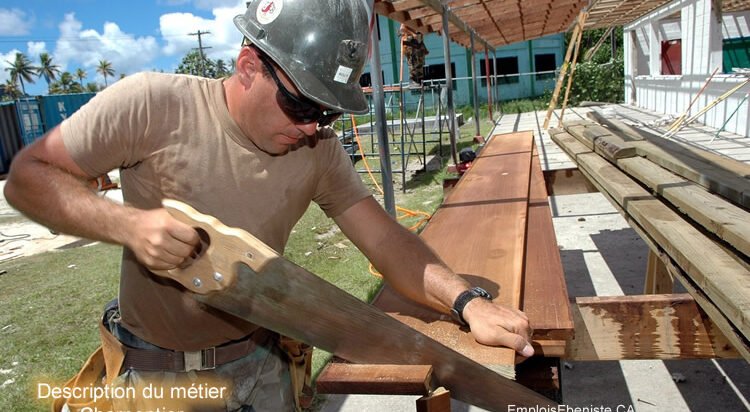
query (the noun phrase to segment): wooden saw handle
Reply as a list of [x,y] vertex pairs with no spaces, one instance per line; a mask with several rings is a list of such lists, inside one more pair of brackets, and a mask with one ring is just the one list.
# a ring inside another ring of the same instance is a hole
[[236,264],[242,262],[257,272],[271,259],[279,256],[274,250],[247,232],[241,229],[228,227],[212,216],[203,214],[186,204],[175,200],[165,199],[162,204],[172,216],[196,229],[200,235],[202,246],[198,257],[184,267],[167,270],[153,271],[157,275],[173,279],[192,292],[203,294],[224,290],[234,284],[237,277]]

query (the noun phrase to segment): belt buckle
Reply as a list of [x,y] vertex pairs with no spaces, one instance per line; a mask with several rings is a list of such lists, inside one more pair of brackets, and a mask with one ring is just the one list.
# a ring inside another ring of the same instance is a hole
[[193,370],[199,371],[216,369],[216,361],[215,348],[209,348],[199,351],[183,352],[184,364],[184,370],[187,372]]

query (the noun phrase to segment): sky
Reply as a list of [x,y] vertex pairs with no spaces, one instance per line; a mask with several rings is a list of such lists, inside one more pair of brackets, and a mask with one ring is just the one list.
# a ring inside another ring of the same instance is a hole
[[[236,57],[242,37],[232,22],[232,17],[245,11],[245,0],[3,0],[0,5],[0,83],[5,83],[10,74],[5,69],[15,58],[15,53],[22,52],[37,66],[40,53],[47,52],[62,71],[74,73],[79,67],[88,73],[84,83],[93,82],[104,84],[104,78],[95,71],[100,59],[111,62],[117,79],[122,72],[127,75],[142,71],[157,71],[174,72],[185,54],[198,46],[198,37],[189,35],[198,31],[211,32],[202,36],[203,45],[212,47],[204,52],[211,58],[229,60]],[[42,77],[32,85],[25,85],[28,94],[45,94],[48,87]]]

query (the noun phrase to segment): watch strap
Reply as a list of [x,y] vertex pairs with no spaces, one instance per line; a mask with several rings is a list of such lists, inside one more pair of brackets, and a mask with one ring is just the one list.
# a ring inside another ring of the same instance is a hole
[[476,298],[482,298],[487,300],[491,300],[493,299],[492,295],[481,287],[473,287],[459,294],[454,303],[451,312],[453,319],[462,325],[468,325],[463,316],[463,311],[466,305],[472,300]]

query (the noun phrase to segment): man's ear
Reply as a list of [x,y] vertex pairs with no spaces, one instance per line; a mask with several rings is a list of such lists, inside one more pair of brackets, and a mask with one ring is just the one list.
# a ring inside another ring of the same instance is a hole
[[235,70],[241,83],[246,87],[251,84],[256,75],[261,74],[263,69],[256,50],[250,47],[242,47],[238,56]]

